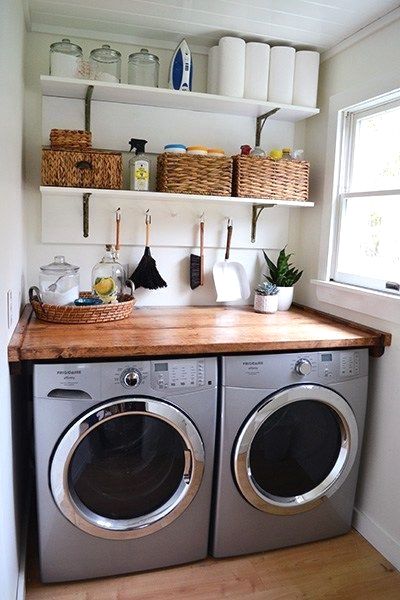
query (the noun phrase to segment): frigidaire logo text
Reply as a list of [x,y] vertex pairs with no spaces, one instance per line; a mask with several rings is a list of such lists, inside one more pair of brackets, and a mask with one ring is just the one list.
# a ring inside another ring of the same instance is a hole
[[250,365],[254,366],[255,365],[262,365],[263,363],[263,361],[243,361],[243,365],[247,365],[246,366]]
[[70,375],[81,374],[81,370],[68,370],[60,371],[62,370],[58,371],[57,370],[57,374],[62,375]]

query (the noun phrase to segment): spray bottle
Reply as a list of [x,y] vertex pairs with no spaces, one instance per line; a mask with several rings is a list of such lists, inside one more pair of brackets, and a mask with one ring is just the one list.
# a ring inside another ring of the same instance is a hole
[[135,150],[135,156],[130,159],[129,164],[129,169],[130,189],[136,191],[149,191],[150,163],[149,157],[145,153],[145,146],[147,142],[146,140],[142,139],[131,138],[129,142],[130,146],[130,151]]

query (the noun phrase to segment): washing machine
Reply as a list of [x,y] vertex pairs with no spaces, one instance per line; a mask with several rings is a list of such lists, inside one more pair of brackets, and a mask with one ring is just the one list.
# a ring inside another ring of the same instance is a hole
[[162,567],[202,559],[207,555],[212,484],[217,398],[217,362],[215,358],[178,359],[70,364],[39,364],[34,367],[34,422],[40,566],[42,581],[49,582],[99,577]]
[[215,508],[211,546],[213,556],[220,557],[251,553],[289,546],[344,534],[351,526],[366,408],[368,376],[368,349],[286,353],[271,355],[231,356],[222,359],[222,406]]

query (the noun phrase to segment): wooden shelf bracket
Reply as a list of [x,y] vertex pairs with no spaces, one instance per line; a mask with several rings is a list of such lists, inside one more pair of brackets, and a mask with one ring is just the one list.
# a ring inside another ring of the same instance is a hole
[[87,88],[85,98],[85,131],[90,132],[91,120],[91,104],[94,87],[93,85],[89,85]]
[[256,239],[256,235],[257,223],[260,216],[264,208],[272,208],[276,206],[275,204],[270,205],[260,204],[253,204],[252,209],[252,213],[251,236],[251,243],[255,243]]
[[85,238],[89,237],[89,198],[90,200],[91,193],[84,193],[83,196],[83,237]]
[[261,115],[256,118],[256,127],[255,142],[255,146],[260,146],[261,133],[267,119],[273,115],[281,109],[279,108],[275,108]]

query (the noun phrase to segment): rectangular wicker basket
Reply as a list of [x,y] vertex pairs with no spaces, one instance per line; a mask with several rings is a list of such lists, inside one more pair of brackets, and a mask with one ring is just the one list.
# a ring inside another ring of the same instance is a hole
[[51,186],[90,188],[117,189],[122,189],[122,157],[121,153],[96,150],[76,151],[43,149],[42,154],[42,166],[41,171],[42,185]]
[[237,156],[233,158],[233,196],[244,197],[290,200],[307,201],[309,192],[309,165],[308,161],[290,160],[276,160],[266,157]]
[[53,150],[67,149],[72,150],[85,150],[91,148],[92,144],[92,136],[91,132],[82,130],[74,130],[52,129],[50,133],[50,145]]
[[157,191],[162,192],[186,194],[214,195],[223,196],[230,196],[232,188],[232,158],[228,157],[215,157],[167,153],[159,155],[157,163]]

